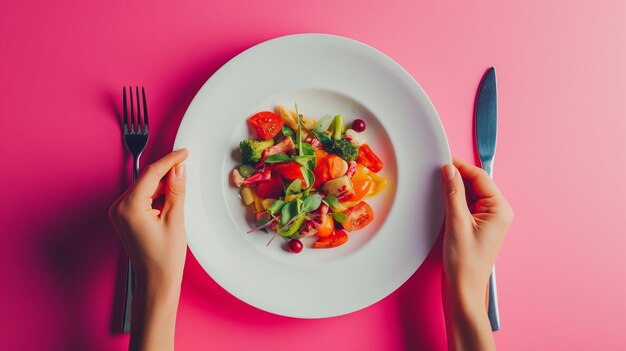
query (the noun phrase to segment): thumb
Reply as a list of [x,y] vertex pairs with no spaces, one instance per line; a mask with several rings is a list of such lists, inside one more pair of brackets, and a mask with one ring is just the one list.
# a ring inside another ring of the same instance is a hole
[[182,223],[183,219],[184,203],[186,187],[186,169],[185,164],[179,164],[171,168],[167,176],[165,196],[165,201],[163,211],[167,221],[174,222],[178,222]]
[[458,170],[453,164],[447,164],[442,167],[442,172],[444,195],[444,201],[446,212],[446,220],[447,224],[457,223],[461,220],[465,220],[470,214],[466,200],[464,183]]

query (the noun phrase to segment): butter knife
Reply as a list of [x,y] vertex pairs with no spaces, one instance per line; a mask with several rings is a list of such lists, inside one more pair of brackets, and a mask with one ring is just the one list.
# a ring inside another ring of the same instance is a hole
[[[496,78],[495,68],[491,67],[483,77],[478,90],[475,109],[475,129],[476,145],[481,162],[482,167],[492,178],[494,154],[495,155],[497,131],[497,101]],[[493,332],[500,330],[500,320],[498,306],[495,265],[493,266],[489,281],[488,315]]]

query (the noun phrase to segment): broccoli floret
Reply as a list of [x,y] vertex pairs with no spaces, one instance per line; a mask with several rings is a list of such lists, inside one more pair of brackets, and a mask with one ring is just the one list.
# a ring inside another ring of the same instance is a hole
[[274,145],[273,140],[260,140],[248,139],[241,142],[239,146],[241,154],[242,160],[245,163],[255,163],[259,162],[262,156],[263,150],[270,147]]
[[325,149],[328,153],[335,154],[347,161],[356,161],[358,157],[358,147],[356,146],[346,138],[343,138],[338,140],[334,139],[329,140],[325,145]]

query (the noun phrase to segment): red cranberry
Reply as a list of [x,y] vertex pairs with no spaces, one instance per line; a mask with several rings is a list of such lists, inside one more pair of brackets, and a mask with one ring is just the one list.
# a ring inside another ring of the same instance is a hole
[[364,131],[366,129],[366,125],[364,121],[361,119],[357,119],[353,121],[352,125],[352,129],[359,133]]
[[288,242],[289,249],[290,251],[294,253],[298,253],[302,251],[303,247],[303,245],[301,241],[297,239],[293,239]]

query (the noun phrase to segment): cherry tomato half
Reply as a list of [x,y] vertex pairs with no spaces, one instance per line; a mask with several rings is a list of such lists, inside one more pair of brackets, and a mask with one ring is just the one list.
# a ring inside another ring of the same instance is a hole
[[263,111],[256,114],[249,118],[249,122],[256,131],[258,137],[265,140],[272,139],[282,130],[283,122],[282,118],[272,112],[267,111]]
[[333,231],[335,226],[334,223],[335,223],[333,218],[331,215],[327,215],[325,220],[322,223],[316,234],[319,237],[326,237],[332,234]]
[[343,244],[348,241],[348,236],[346,232],[342,230],[336,229],[328,236],[320,239],[313,244],[313,248],[332,248],[337,247]]
[[365,166],[372,171],[376,173],[383,169],[383,163],[381,159],[377,156],[367,144],[364,144],[359,147],[358,151],[358,155],[357,162]]
[[349,232],[362,229],[372,222],[374,219],[374,213],[372,208],[365,202],[361,201],[356,205],[350,208],[344,212],[347,218],[342,224],[344,228]]

